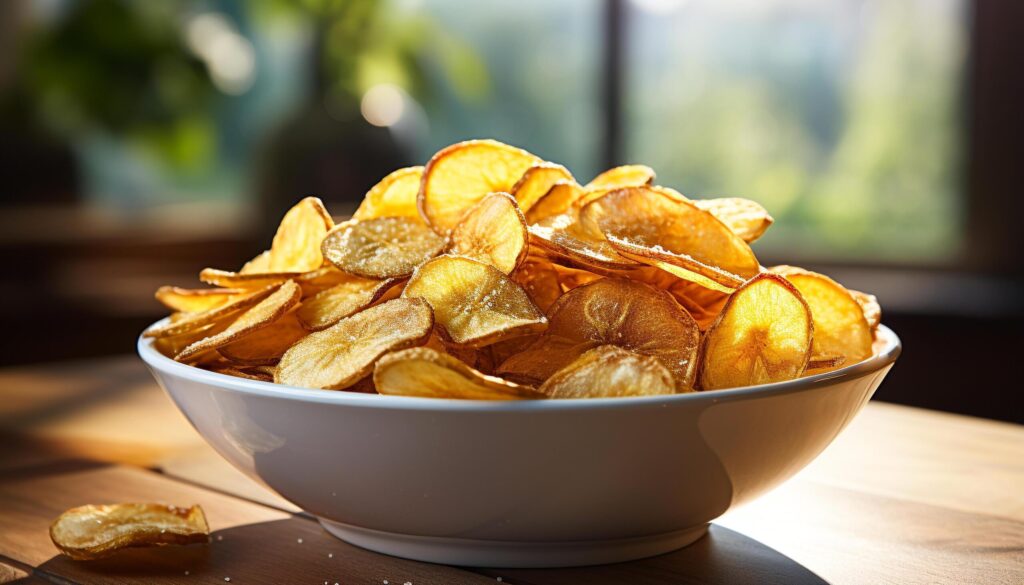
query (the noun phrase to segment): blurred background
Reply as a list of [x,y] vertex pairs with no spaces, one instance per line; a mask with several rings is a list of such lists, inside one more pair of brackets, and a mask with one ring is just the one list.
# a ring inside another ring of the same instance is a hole
[[876,398],[1024,423],[1024,393],[1014,367],[1024,354],[1024,247],[1019,240],[1024,156],[1024,9],[1021,3],[973,0],[523,0],[495,4],[439,0],[182,0],[162,2],[119,0],[7,0],[0,4],[0,272],[1,366],[133,352],[137,332],[164,313],[151,294],[161,284],[196,286],[198,269],[209,266],[233,269],[265,247],[281,213],[302,195],[318,194],[338,216],[352,211],[368,187],[396,167],[423,163],[436,149],[464,138],[494,137],[566,165],[583,181],[615,163],[643,162],[657,169],[658,181],[692,197],[741,196],[760,201],[778,222],[754,247],[765,265],[786,262],[824,271],[850,287],[878,294],[886,322],[904,338],[905,354]]

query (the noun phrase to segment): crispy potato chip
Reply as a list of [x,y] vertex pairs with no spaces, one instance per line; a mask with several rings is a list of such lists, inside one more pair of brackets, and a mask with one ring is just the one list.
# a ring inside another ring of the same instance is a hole
[[874,333],[881,321],[881,309],[876,296],[855,290],[847,289],[861,307],[865,318]]
[[200,273],[200,281],[219,287],[251,289],[269,287],[279,285],[288,280],[298,279],[304,273],[296,272],[282,272],[266,273],[254,272],[250,273],[234,272],[210,268],[205,268]]
[[253,274],[268,273],[272,272],[270,268],[271,256],[271,250],[266,250],[245,263],[238,272],[240,274]]
[[308,331],[301,326],[294,310],[269,325],[218,349],[219,354],[234,364],[250,366],[275,364],[287,349],[292,345],[307,335]]
[[688,256],[670,253],[658,248],[650,248],[613,237],[608,240],[610,245],[621,257],[638,262],[646,263],[679,279],[686,280],[715,291],[726,293],[730,293],[743,284],[744,280],[739,276],[713,266],[704,264]]
[[502,340],[542,331],[547,327],[547,320],[542,312],[534,305],[525,291],[510,278],[492,266],[471,259],[455,256],[440,256],[420,266],[410,279],[403,293],[403,297],[420,297],[427,301],[433,309],[436,321],[447,340],[459,346],[480,347]]
[[748,245],[711,214],[698,208],[690,202],[675,197],[665,190],[646,187],[631,187],[614,191],[587,204],[580,212],[580,223],[588,225],[588,231],[599,230],[619,253],[636,260],[645,260],[660,268],[662,263],[684,269],[677,276],[703,283],[709,280],[730,288],[737,285],[737,281],[755,276],[760,270],[760,265]]
[[197,505],[187,508],[151,503],[125,503],[109,505],[89,505],[73,508],[60,515],[50,527],[50,538],[62,553],[75,560],[91,560],[105,557],[125,548],[208,543],[210,530],[202,509]]
[[236,296],[227,303],[212,309],[196,313],[188,313],[179,318],[173,319],[167,324],[154,326],[144,331],[144,336],[161,338],[178,336],[204,328],[209,325],[231,319],[238,313],[256,305],[268,297],[276,290],[277,286],[269,286],[260,290]]
[[282,356],[275,373],[275,382],[296,387],[331,389],[344,389],[354,384],[371,372],[377,359],[387,352],[421,344],[426,341],[433,329],[434,321],[430,306],[424,300],[399,298],[372,307],[346,318],[329,328],[309,335],[294,345]]
[[553,266],[558,275],[558,278],[563,292],[566,292],[597,280],[604,277],[602,275],[583,269],[554,264]]
[[248,367],[236,365],[228,363],[217,363],[208,365],[206,368],[213,372],[234,377],[265,382],[273,382],[273,377],[272,373],[267,373]]
[[700,377],[703,389],[708,390],[756,385],[795,379],[803,373],[809,361],[814,333],[814,327],[809,307],[799,292],[791,283],[780,276],[769,273],[762,273],[749,281],[731,296],[718,319],[705,336]]
[[437,398],[492,400],[508,400],[544,398],[533,389],[480,372],[451,356],[426,347],[402,350],[385,355],[376,364],[373,377],[375,387],[380,394]]
[[499,375],[512,374],[514,379],[542,382],[592,348],[601,345],[614,345],[659,359],[672,375],[679,392],[694,388],[700,332],[694,319],[674,301],[669,294],[642,283],[619,278],[604,278],[568,291],[553,306],[550,313],[550,326],[541,339],[525,351],[510,358],[497,369]]
[[760,238],[763,234],[772,224],[774,220],[764,207],[753,201],[741,198],[717,198],[704,200],[691,200],[699,208],[709,212],[717,218],[745,242],[750,243]]
[[827,276],[792,266],[777,266],[770,269],[774,273],[782,275],[798,289],[810,308],[814,326],[814,337],[812,351],[813,355],[835,355],[844,356],[849,363],[857,363],[872,356],[873,335],[861,306],[849,291]]
[[441,252],[446,241],[420,222],[408,217],[383,217],[364,221],[352,220],[340,224],[325,237],[321,246],[325,257],[333,264],[346,273],[366,278],[379,279],[402,278],[409,276],[417,266]]
[[341,271],[332,265],[328,265],[318,269],[301,274],[293,279],[302,289],[302,295],[304,299],[315,295],[322,291],[353,278],[352,276]]
[[847,361],[845,356],[841,355],[813,355],[810,359],[803,375],[811,375],[830,371],[839,368]]
[[436,153],[425,167],[418,195],[418,206],[421,217],[438,233],[446,235],[458,222],[466,211],[486,195],[493,192],[510,192],[526,170],[543,161],[527,151],[492,140],[470,140],[449,146]]
[[292,281],[288,281],[256,305],[242,313],[222,331],[191,344],[174,357],[176,361],[188,361],[192,358],[208,351],[214,350],[248,336],[261,329],[269,326],[287,313],[299,303],[301,298],[301,288]]
[[536,306],[546,313],[562,293],[558,272],[548,260],[534,257],[529,257],[512,275],[513,280],[523,288]]
[[538,198],[530,208],[525,211],[525,217],[528,224],[534,224],[555,216],[564,214],[572,208],[573,203],[584,195],[584,189],[574,181],[560,180],[554,183],[545,194]]
[[318,245],[335,223],[319,199],[315,197],[306,197],[288,211],[283,218],[273,239],[270,256],[265,272],[305,272],[315,270],[323,265],[323,259]]
[[397,170],[389,174],[367,192],[362,202],[351,218],[358,220],[366,220],[381,217],[411,217],[421,220],[417,206],[417,196],[424,169],[421,165]]
[[584,188],[589,189],[602,189],[649,185],[654,181],[656,175],[654,170],[645,165],[632,164],[614,167],[601,173],[589,182]]
[[347,280],[321,292],[303,302],[296,312],[297,316],[303,327],[310,331],[318,331],[328,328],[342,319],[360,311],[375,303],[387,292],[400,282],[400,279],[379,280],[348,276]]
[[553,258],[563,262],[567,262],[574,267],[582,267],[591,271],[610,271],[630,269],[640,265],[637,261],[621,256],[607,241],[593,239],[580,232],[570,215],[565,214],[549,218],[529,226],[530,243],[544,250]]
[[550,398],[600,398],[630,396],[642,396],[675,394],[676,388],[672,375],[657,358],[643,355],[612,345],[602,345],[586,352],[570,364],[555,373],[543,383],[539,391]]
[[524,217],[512,196],[504,193],[490,193],[468,210],[463,218],[451,231],[448,252],[480,261],[491,265],[507,274],[513,272],[527,257],[529,246],[527,227]]
[[696,321],[702,332],[706,331],[713,323],[724,307],[729,298],[729,294],[700,285],[691,281],[680,279],[676,279],[665,288],[675,299]]
[[188,346],[195,342],[224,330],[230,322],[230,318],[222,321],[205,325],[195,330],[177,335],[158,337],[153,340],[153,347],[163,355],[172,359]]
[[510,192],[517,201],[524,213],[530,209],[539,199],[545,195],[556,182],[561,181],[575,183],[574,177],[564,166],[547,162],[542,162],[528,168]]
[[217,288],[209,289],[188,289],[170,286],[162,286],[155,293],[155,298],[167,307],[175,311],[190,312],[202,312],[225,305],[236,296],[250,292],[244,289]]

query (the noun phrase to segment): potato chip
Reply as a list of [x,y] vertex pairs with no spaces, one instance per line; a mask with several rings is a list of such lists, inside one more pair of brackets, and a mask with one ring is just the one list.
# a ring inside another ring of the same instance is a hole
[[226,359],[234,364],[251,366],[275,364],[287,349],[292,345],[307,335],[308,331],[301,326],[294,310],[265,327],[247,335],[238,340],[219,348],[218,352]]
[[186,361],[207,351],[215,350],[230,343],[234,342],[270,325],[282,317],[298,304],[301,298],[301,288],[292,281],[288,281],[256,305],[242,313],[235,319],[222,331],[191,344],[174,357],[176,361]]
[[552,217],[529,226],[530,243],[544,250],[553,258],[576,267],[581,267],[593,271],[610,271],[630,269],[640,265],[637,261],[621,256],[607,241],[593,239],[581,233],[570,215],[566,214]]
[[237,296],[251,291],[243,289],[220,288],[206,289],[188,289],[171,286],[162,286],[155,293],[155,298],[167,307],[175,311],[190,312],[202,312],[222,306]]
[[527,169],[541,162],[539,158],[523,150],[492,140],[470,140],[449,146],[435,154],[425,167],[418,196],[418,206],[421,216],[437,233],[445,235],[455,226],[467,210],[490,192],[510,192]]
[[397,170],[388,175],[368,191],[360,205],[351,218],[358,220],[366,220],[381,217],[411,217],[421,220],[417,206],[417,196],[424,169],[421,165]]
[[814,326],[814,337],[812,351],[813,355],[843,355],[849,363],[856,363],[870,357],[872,353],[873,336],[861,306],[849,291],[827,276],[792,266],[777,266],[772,268],[771,272],[782,275],[798,289],[810,308]]
[[861,307],[865,318],[874,333],[881,321],[881,309],[876,296],[855,290],[847,289]]
[[196,313],[188,313],[163,325],[151,327],[144,332],[144,336],[157,338],[178,336],[204,328],[212,324],[227,320],[234,317],[238,313],[256,305],[272,294],[276,290],[277,286],[269,286],[262,289],[241,295],[237,295],[229,302],[212,309]]
[[302,295],[304,299],[315,295],[329,288],[353,278],[352,276],[341,271],[332,265],[328,265],[318,269],[301,274],[293,279],[302,289]]
[[804,375],[811,375],[830,371],[841,367],[847,360],[844,355],[812,355],[805,370]]
[[366,278],[379,279],[402,278],[409,276],[417,266],[440,253],[445,245],[445,240],[419,221],[408,217],[383,217],[363,221],[351,220],[340,224],[325,237],[321,246],[325,257],[333,264],[346,273]]
[[713,323],[724,307],[729,298],[729,294],[703,286],[688,280],[673,278],[673,282],[665,288],[673,297],[696,321],[702,332],[707,330]]
[[247,273],[226,271],[212,268],[205,268],[200,273],[200,279],[204,282],[218,287],[252,289],[270,287],[279,285],[286,281],[299,278],[304,273],[298,272],[255,272]]
[[479,372],[454,357],[429,348],[413,348],[387,354],[380,359],[375,366],[373,378],[375,387],[380,394],[436,398],[491,400],[512,400],[544,397],[533,389]]
[[460,346],[481,347],[495,342],[544,330],[548,324],[544,314],[534,305],[525,291],[509,277],[492,266],[471,259],[455,256],[440,256],[420,266],[410,279],[403,293],[403,297],[420,297],[427,301],[433,309],[437,324],[448,341]]
[[344,389],[354,384],[371,372],[377,359],[387,352],[422,344],[432,332],[434,320],[430,306],[421,299],[398,298],[369,308],[344,319],[327,329],[310,334],[294,345],[282,356],[275,373],[275,383],[305,388]]
[[51,540],[62,553],[75,560],[91,560],[105,557],[125,548],[204,543],[209,541],[210,530],[202,509],[198,504],[188,508],[152,503],[125,503],[108,505],[85,505],[67,510],[54,521],[49,530]]
[[763,234],[772,224],[774,220],[764,207],[753,201],[741,198],[717,198],[704,200],[692,200],[693,204],[699,208],[712,214],[744,241],[750,243],[760,238]]
[[536,306],[543,312],[547,313],[548,310],[561,295],[562,290],[557,271],[549,261],[531,256],[511,275],[514,281],[522,287]]
[[[153,340],[153,347],[163,355],[172,359],[188,346],[195,342],[224,330],[230,322],[230,318],[220,321],[202,326],[197,329],[176,335],[158,337]],[[182,314],[187,316],[192,314]]]
[[497,370],[499,375],[512,374],[514,379],[542,382],[592,348],[601,345],[613,345],[657,358],[671,373],[679,391],[693,389],[696,370],[700,333],[696,322],[665,292],[639,282],[618,278],[603,278],[567,292],[553,306],[550,313],[550,326],[541,339],[525,351],[508,359]]
[[538,390],[549,398],[601,398],[631,396],[643,396],[675,394],[676,388],[672,375],[657,358],[643,355],[612,345],[602,345],[586,352],[577,359],[548,378]]
[[564,166],[547,162],[542,162],[532,166],[526,170],[510,192],[517,201],[524,213],[530,209],[539,199],[545,195],[556,182],[561,181],[575,183],[573,176]]
[[532,206],[525,211],[525,217],[528,224],[534,224],[555,216],[567,213],[571,209],[574,202],[584,195],[583,188],[573,181],[565,180],[559,180],[552,185],[547,192],[535,201]]
[[810,309],[798,290],[783,277],[769,273],[762,273],[746,283],[731,296],[718,319],[705,336],[700,379],[704,390],[739,387],[776,382],[798,378],[804,371],[810,359],[814,330]]
[[348,276],[347,280],[321,292],[303,302],[296,312],[297,316],[303,327],[310,331],[318,331],[328,328],[344,318],[363,310],[379,300],[385,293],[399,283],[400,279],[379,280]]
[[206,368],[213,372],[234,377],[251,380],[266,382],[273,382],[273,375],[249,367],[237,365],[229,363],[219,363],[209,364]]
[[589,182],[584,188],[589,189],[604,189],[648,185],[652,183],[656,176],[654,170],[645,165],[632,164],[614,167],[601,173]]
[[467,211],[465,215],[450,233],[449,253],[474,259],[491,265],[508,275],[512,272],[526,259],[529,247],[527,226],[524,218],[513,197],[504,193],[493,193],[486,196]]
[[306,197],[288,211],[283,218],[273,239],[268,266],[265,272],[305,272],[315,270],[323,265],[323,258],[318,245],[335,223],[319,199],[315,197]]

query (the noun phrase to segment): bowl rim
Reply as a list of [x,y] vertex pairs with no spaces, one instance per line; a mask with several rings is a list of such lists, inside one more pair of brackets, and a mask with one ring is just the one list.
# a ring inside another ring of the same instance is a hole
[[[716,403],[773,396],[822,388],[841,382],[861,378],[875,373],[894,363],[902,351],[902,342],[889,327],[879,324],[876,337],[883,342],[879,350],[866,360],[828,372],[787,381],[751,386],[668,395],[579,399],[561,399],[494,401],[384,395],[303,388],[231,376],[214,372],[174,361],[153,348],[153,339],[140,335],[137,342],[137,353],[150,368],[168,375],[239,393],[281,399],[369,408],[441,411],[511,411],[528,412],[664,406],[675,403],[700,402]],[[166,320],[162,318],[154,326]]]

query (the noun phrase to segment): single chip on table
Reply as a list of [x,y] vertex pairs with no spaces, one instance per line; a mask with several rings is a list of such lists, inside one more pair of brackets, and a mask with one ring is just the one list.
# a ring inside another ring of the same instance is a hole
[[658,359],[611,345],[602,345],[585,352],[577,359],[548,378],[538,390],[549,398],[597,398],[675,394],[676,390],[672,375]]
[[226,304],[239,295],[245,294],[252,291],[234,288],[188,289],[172,286],[162,286],[156,292],[154,296],[160,302],[170,309],[183,312],[200,312],[216,308]]
[[528,168],[517,182],[510,192],[517,201],[524,213],[530,209],[541,197],[545,195],[556,182],[561,181],[575,183],[573,176],[563,165],[547,162],[542,162]]
[[417,197],[424,168],[420,165],[397,170],[391,173],[370,189],[353,215],[352,219],[363,220],[372,219],[380,217],[410,217],[420,219],[417,203]]
[[445,238],[439,236],[421,222],[409,217],[383,217],[363,221],[351,220],[340,224],[326,235],[321,246],[325,258],[341,270],[349,274],[374,279],[404,278],[410,275],[417,266],[440,253],[445,245]]
[[709,280],[730,288],[760,272],[760,266],[749,246],[713,215],[663,189],[650,187],[630,187],[614,191],[587,204],[580,212],[580,221],[588,232],[600,231],[619,253],[634,259],[651,263],[661,269],[661,263],[683,270],[675,275],[704,284]]
[[181,317],[172,319],[167,323],[151,327],[144,332],[144,336],[159,338],[178,336],[203,329],[213,324],[229,320],[238,313],[256,305],[272,294],[279,286],[272,285],[262,289],[235,296],[227,303],[208,310],[195,313],[184,313]]
[[399,283],[400,279],[369,279],[353,276],[346,276],[346,280],[303,301],[302,305],[296,311],[298,319],[305,328],[311,331],[318,331],[328,328],[342,319],[360,311],[376,302]]
[[426,347],[408,349],[387,354],[378,361],[374,370],[374,385],[380,394],[440,398],[490,400],[513,400],[545,397],[532,388],[481,373],[454,357]]
[[425,299],[433,309],[437,324],[447,340],[459,346],[480,347],[499,341],[542,331],[547,327],[547,319],[522,288],[506,275],[492,266],[471,259],[455,256],[440,256],[420,266],[410,279],[403,293],[403,297]]
[[694,319],[674,301],[668,293],[639,282],[618,278],[603,278],[566,292],[551,308],[549,329],[530,348],[506,360],[497,370],[498,375],[510,374],[510,379],[540,383],[581,356],[585,351],[601,345],[613,345],[656,358],[668,369],[674,379],[677,392],[691,391],[694,386],[700,337],[700,331]]
[[527,226],[523,215],[512,196],[504,193],[490,193],[469,209],[460,221],[451,231],[448,253],[474,259],[491,265],[508,275],[512,272],[526,259],[529,247]]
[[436,153],[425,167],[418,195],[418,206],[421,216],[437,233],[446,235],[458,222],[466,211],[490,192],[510,192],[526,170],[542,161],[537,157],[524,150],[493,140],[471,140],[449,146]]
[[344,389],[354,384],[371,372],[377,359],[387,352],[422,344],[427,340],[433,330],[434,320],[430,305],[421,299],[399,298],[369,308],[344,319],[325,330],[312,333],[291,347],[282,357],[275,371],[275,382],[291,386],[327,389]]
[[210,530],[202,509],[197,505],[187,508],[155,503],[125,503],[109,505],[89,505],[73,508],[60,515],[50,527],[50,538],[62,553],[75,560],[90,560],[103,558],[125,548],[204,543],[209,541]]
[[798,289],[810,308],[814,326],[813,355],[834,356],[843,356],[849,364],[860,362],[872,355],[873,335],[862,308],[853,295],[841,285],[827,276],[792,266],[775,266],[769,271],[783,276]]
[[586,185],[586,189],[615,188],[633,186],[650,185],[656,177],[655,171],[646,165],[630,164],[611,168],[599,174]]
[[284,316],[301,301],[301,288],[292,281],[287,281],[271,294],[254,306],[242,313],[222,331],[191,344],[175,356],[175,360],[184,362],[209,351],[215,350],[244,338],[263,328],[267,327]]
[[700,377],[703,390],[711,390],[755,385],[795,379],[803,374],[811,355],[814,330],[810,309],[798,290],[783,277],[769,273],[762,273],[745,284],[732,295],[716,321],[705,336]]
[[693,204],[703,210],[708,211],[728,227],[738,236],[749,244],[761,237],[774,221],[772,217],[763,206],[749,199],[731,197],[700,200],[692,200]]
[[246,335],[240,339],[218,348],[218,352],[232,364],[250,366],[275,364],[287,349],[292,345],[307,335],[308,331],[300,325],[295,310],[284,315],[269,325]]

